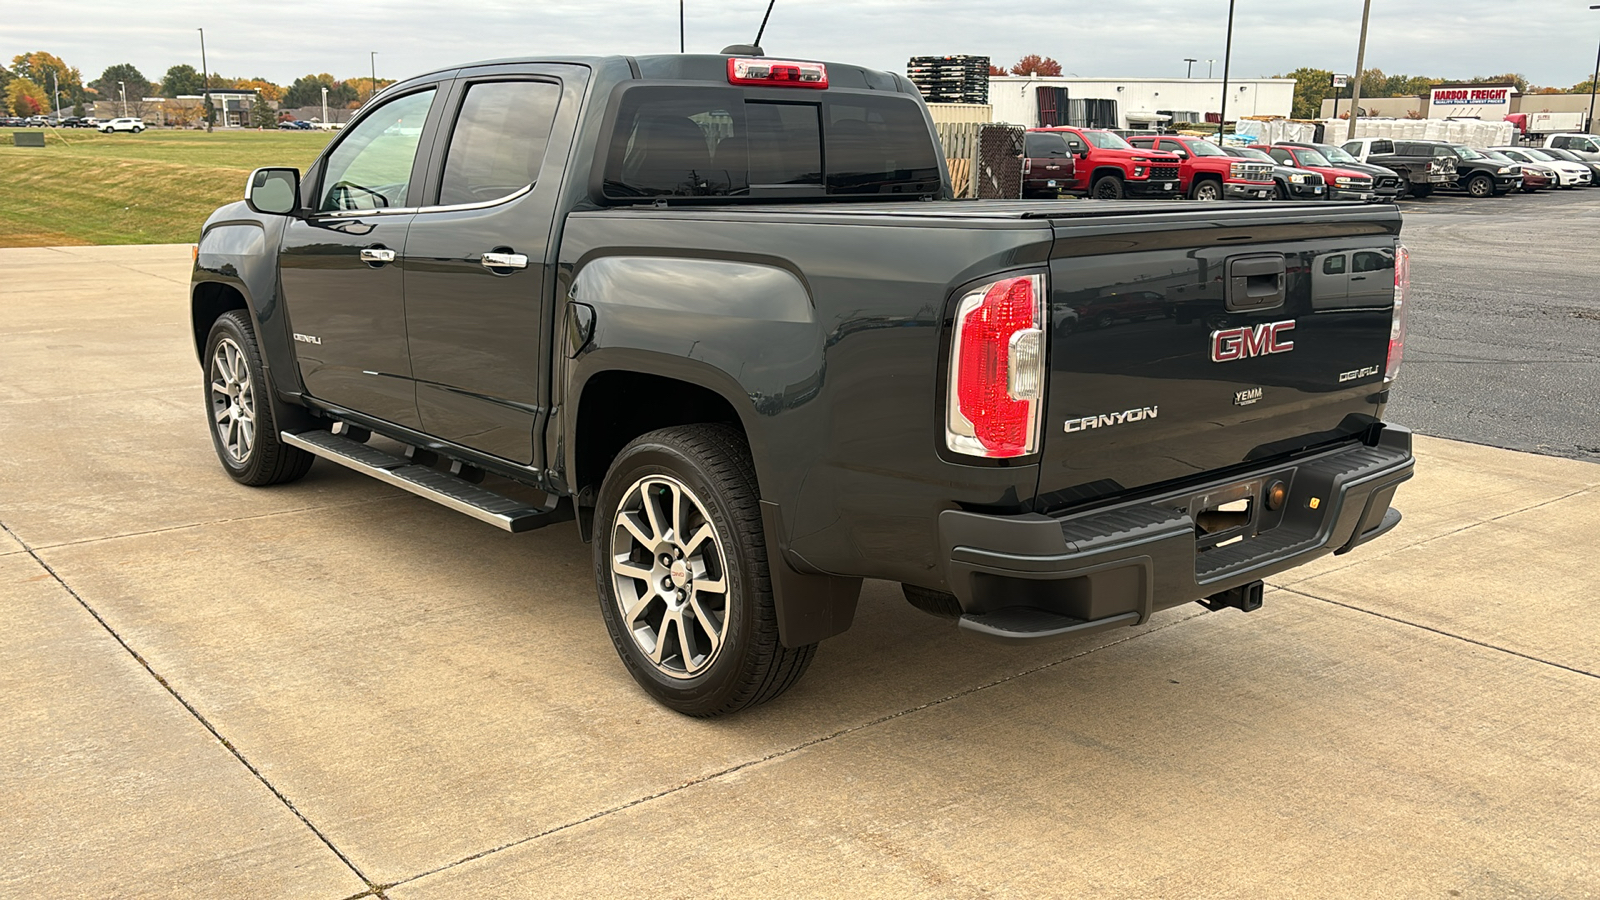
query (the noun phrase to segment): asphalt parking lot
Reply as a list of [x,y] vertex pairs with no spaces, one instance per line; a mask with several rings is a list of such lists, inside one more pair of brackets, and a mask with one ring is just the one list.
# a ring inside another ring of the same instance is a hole
[[[222,473],[210,448],[186,322],[187,246],[0,250],[0,592],[8,612],[0,674],[0,895],[344,898],[697,896],[1578,898],[1600,896],[1600,765],[1599,467],[1589,462],[1496,449],[1452,426],[1446,385],[1494,396],[1487,371],[1560,397],[1564,344],[1515,365],[1459,364],[1487,341],[1468,322],[1481,314],[1528,348],[1570,333],[1539,318],[1537,298],[1576,309],[1595,302],[1569,275],[1593,270],[1590,252],[1557,246],[1595,219],[1560,195],[1493,202],[1568,212],[1529,217],[1505,239],[1529,248],[1515,275],[1531,285],[1512,300],[1478,273],[1439,284],[1460,261],[1502,252],[1491,221],[1462,199],[1430,200],[1407,228],[1421,289],[1398,419],[1478,442],[1419,438],[1419,475],[1397,497],[1407,519],[1384,540],[1275,578],[1261,612],[1169,610],[1141,628],[1018,650],[977,642],[909,608],[893,584],[868,583],[853,630],[823,645],[808,677],[776,703],[721,721],[688,720],[650,703],[617,663],[596,607],[589,552],[570,523],[515,537],[345,470],[319,463],[302,482],[263,491],[237,486]],[[1593,351],[1582,388],[1593,414]]]
[[1412,310],[1404,380],[1396,390],[1388,415],[1427,434],[1600,462],[1600,327],[1600,260],[1594,235],[1600,234],[1600,189],[1589,188],[1474,200],[1462,194],[1439,194],[1401,204],[1407,215],[1402,238],[1413,253],[1413,282],[1417,303]]

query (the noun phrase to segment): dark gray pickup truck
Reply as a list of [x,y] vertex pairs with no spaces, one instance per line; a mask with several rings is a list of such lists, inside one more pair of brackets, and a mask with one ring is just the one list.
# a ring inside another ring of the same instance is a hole
[[[305,171],[265,168],[250,175],[245,201],[219,209],[203,226],[190,292],[193,338],[204,374],[205,411],[223,468],[246,486],[291,482],[322,457],[515,533],[570,520],[593,546],[599,605],[619,655],[640,685],[668,707],[696,716],[728,712],[777,696],[800,678],[821,641],[849,627],[863,578],[901,582],[911,603],[998,641],[1032,641],[1145,622],[1156,610],[1199,600],[1214,608],[1259,606],[1264,577],[1378,537],[1400,520],[1389,502],[1413,468],[1409,432],[1381,421],[1403,349],[1408,264],[1393,206],[952,201],[944,159],[918,90],[901,76],[844,65],[734,54],[498,61],[433,72],[386,88]],[[1075,329],[1080,307],[1106,312],[1099,328]]]

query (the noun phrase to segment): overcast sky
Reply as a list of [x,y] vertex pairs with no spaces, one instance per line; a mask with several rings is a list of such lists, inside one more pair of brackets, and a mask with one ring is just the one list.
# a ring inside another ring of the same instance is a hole
[[[91,80],[112,63],[131,62],[154,82],[173,64],[200,65],[198,26],[206,29],[207,60],[215,73],[287,83],[302,74],[328,71],[341,78],[368,74],[369,50],[376,50],[379,77],[402,77],[462,62],[521,55],[669,53],[678,50],[678,4],[667,0],[611,0],[594,3],[488,0],[460,5],[404,0],[255,2],[178,0],[154,4],[107,0],[68,0],[12,5],[0,30],[0,57],[38,50],[56,53]],[[1182,76],[1185,56],[1198,58],[1195,75],[1204,75],[1210,57],[1221,77],[1228,0],[1035,0],[1001,3],[988,0],[851,0],[847,2],[777,0],[763,43],[769,55],[828,59],[902,71],[911,54],[985,54],[1006,65],[1030,51],[1058,59],[1067,73],[1085,76]],[[1591,76],[1600,35],[1600,10],[1588,10],[1589,0],[1374,0],[1366,64],[1388,72],[1456,78],[1516,71],[1538,84],[1568,87]],[[1240,76],[1272,75],[1303,66],[1353,72],[1362,0],[1237,0],[1233,72]],[[753,40],[766,0],[687,0],[687,49],[714,53],[727,44]]]

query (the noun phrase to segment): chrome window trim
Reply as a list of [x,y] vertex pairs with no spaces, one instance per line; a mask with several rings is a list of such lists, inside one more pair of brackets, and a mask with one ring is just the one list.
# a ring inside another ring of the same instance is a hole
[[420,207],[412,211],[420,213],[467,211],[489,208],[509,203],[532,192],[535,186],[533,182],[515,191],[502,197],[491,200],[472,203],[430,206]]

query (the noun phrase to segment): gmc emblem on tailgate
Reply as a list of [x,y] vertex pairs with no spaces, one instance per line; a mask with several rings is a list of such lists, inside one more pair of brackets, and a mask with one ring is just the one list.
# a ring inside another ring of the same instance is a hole
[[1296,327],[1294,319],[1273,323],[1214,331],[1211,336],[1210,357],[1212,362],[1224,362],[1292,351],[1295,343],[1284,338],[1284,334]]

